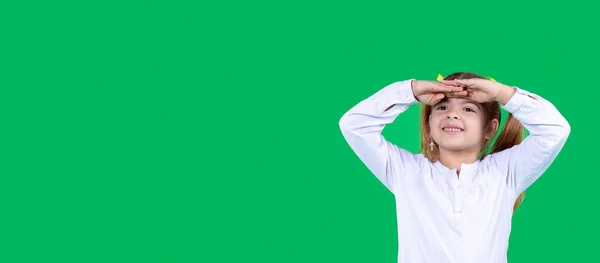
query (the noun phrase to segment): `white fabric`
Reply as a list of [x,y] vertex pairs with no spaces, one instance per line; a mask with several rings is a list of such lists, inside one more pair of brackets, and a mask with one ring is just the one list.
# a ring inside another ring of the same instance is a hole
[[[488,156],[471,164],[462,164],[459,177],[454,169],[449,169],[439,162],[431,163],[421,154],[414,154],[387,141],[381,133],[386,124],[392,123],[397,117],[412,105],[418,103],[412,92],[411,79],[390,84],[368,98],[360,102],[343,115],[339,123],[343,136],[353,151],[375,176],[395,195],[398,227],[398,263],[507,263],[507,251],[514,203],[518,195],[538,179],[554,160],[563,146],[570,132],[570,125],[551,103],[537,95],[515,87],[517,92],[503,108],[519,120],[530,133],[520,145]],[[384,110],[393,105],[392,109]]]

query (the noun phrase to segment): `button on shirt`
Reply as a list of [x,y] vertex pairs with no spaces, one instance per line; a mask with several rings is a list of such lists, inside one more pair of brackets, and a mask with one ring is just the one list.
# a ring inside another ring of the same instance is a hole
[[537,95],[516,87],[516,92],[506,105],[501,106],[521,122],[530,134],[521,144],[468,164],[462,164],[459,177],[454,169],[450,169],[438,162],[432,163],[421,154],[414,154],[387,141],[381,133],[386,124],[392,123],[397,117],[412,105],[418,103],[413,94],[410,79],[390,84],[357,104],[342,116],[339,123],[343,136],[353,151],[366,166],[394,195],[396,205],[398,233],[398,263],[507,263],[507,252],[514,204],[518,196],[541,176],[554,160],[563,146],[570,132],[570,125],[551,103]]

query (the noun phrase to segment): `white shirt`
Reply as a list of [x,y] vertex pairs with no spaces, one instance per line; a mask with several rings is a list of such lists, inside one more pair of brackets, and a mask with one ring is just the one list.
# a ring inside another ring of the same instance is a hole
[[[519,145],[488,156],[471,164],[462,164],[459,177],[454,169],[450,169],[438,162],[432,163],[421,154],[413,154],[387,141],[381,133],[386,124],[391,123],[411,105],[418,103],[412,92],[411,79],[390,84],[368,98],[360,102],[343,115],[339,123],[344,138],[355,153],[368,168],[394,195],[396,204],[398,233],[398,263],[507,263],[507,250],[514,204],[518,195],[531,185],[551,164],[562,148],[570,132],[570,125],[552,104],[539,96],[515,87],[517,92],[503,108],[520,121],[530,134]],[[393,104],[391,109],[384,111]]]

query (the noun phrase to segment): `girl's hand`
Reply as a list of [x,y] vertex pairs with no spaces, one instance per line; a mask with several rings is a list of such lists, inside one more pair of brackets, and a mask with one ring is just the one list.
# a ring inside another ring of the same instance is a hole
[[452,86],[461,87],[465,88],[468,92],[466,98],[470,99],[477,102],[482,103],[493,101],[497,101],[503,103],[501,104],[506,104],[510,98],[514,93],[514,89],[508,86],[501,83],[485,79],[474,78],[472,79],[467,79],[445,80],[440,81],[441,84]]
[[461,86],[457,85],[447,85],[439,82],[418,80],[412,80],[412,87],[413,93],[416,99],[421,102],[430,105],[434,105],[446,97],[463,97],[467,95],[467,91]]

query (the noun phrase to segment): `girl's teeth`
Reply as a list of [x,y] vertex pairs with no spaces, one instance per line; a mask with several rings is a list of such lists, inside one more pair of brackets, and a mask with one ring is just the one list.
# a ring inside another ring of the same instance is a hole
[[456,128],[444,128],[445,131],[458,132],[462,131],[462,129]]

